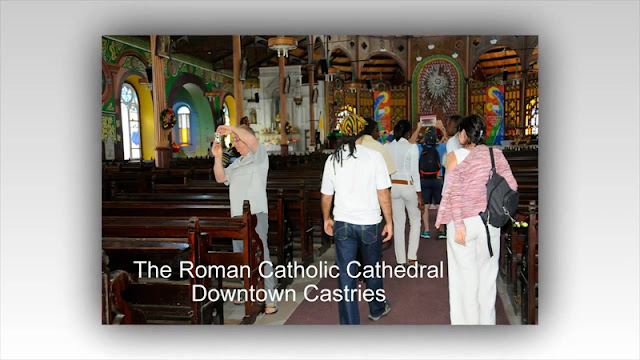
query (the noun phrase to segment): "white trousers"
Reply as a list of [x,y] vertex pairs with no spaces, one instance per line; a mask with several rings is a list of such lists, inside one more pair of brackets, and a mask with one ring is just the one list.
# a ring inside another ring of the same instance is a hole
[[464,219],[466,230],[466,246],[455,242],[456,229],[454,223],[450,222],[447,227],[447,249],[450,311],[451,325],[495,325],[496,321],[495,303],[496,299],[496,283],[499,266],[500,246],[500,229],[489,225],[492,248],[494,255],[490,258],[484,223],[479,216]]
[[[419,245],[421,221],[421,213],[418,207],[418,199],[416,191],[412,185],[396,184],[392,184],[391,194],[392,202],[392,208],[394,227],[394,245],[397,263],[402,264],[407,263],[407,257],[413,260],[417,260],[417,253]],[[410,227],[408,252],[406,251],[405,240],[405,227],[406,219],[405,208],[409,216]]]

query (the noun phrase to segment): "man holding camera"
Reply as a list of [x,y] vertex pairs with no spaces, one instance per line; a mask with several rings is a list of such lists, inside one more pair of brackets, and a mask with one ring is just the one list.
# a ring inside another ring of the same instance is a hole
[[[212,149],[215,160],[213,169],[216,181],[229,186],[229,194],[232,217],[242,217],[242,209],[244,200],[249,200],[252,214],[255,214],[257,219],[256,230],[263,244],[264,261],[270,261],[269,249],[267,241],[268,227],[268,205],[266,189],[269,164],[266,148],[258,141],[252,129],[248,125],[234,126],[220,125],[216,132],[222,136],[232,134],[234,146],[241,156],[227,167],[223,167],[222,148],[217,136]],[[272,294],[275,287],[275,278],[271,276],[264,279],[265,289],[268,295],[264,314],[275,314],[278,309]],[[234,252],[243,252],[242,240],[233,240]],[[263,266],[266,274],[274,272],[270,263]]]

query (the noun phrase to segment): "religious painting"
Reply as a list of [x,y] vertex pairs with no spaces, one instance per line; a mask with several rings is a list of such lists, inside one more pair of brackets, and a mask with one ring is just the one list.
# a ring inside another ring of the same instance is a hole
[[499,145],[504,138],[504,85],[494,85],[486,88],[486,101],[485,110],[486,132],[486,145]]
[[444,119],[450,116],[463,113],[462,89],[463,79],[462,70],[457,62],[453,62],[452,59],[442,55],[435,55],[421,61],[414,72],[414,87],[413,91],[414,97],[414,122],[418,120],[419,116],[433,114],[437,115],[437,119]]
[[374,120],[380,124],[385,131],[391,131],[391,103],[390,92],[386,91],[374,91]]

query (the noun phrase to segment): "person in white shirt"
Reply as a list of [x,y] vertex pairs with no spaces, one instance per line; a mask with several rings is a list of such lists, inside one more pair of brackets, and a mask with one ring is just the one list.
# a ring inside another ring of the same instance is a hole
[[[339,269],[338,285],[345,298],[338,305],[340,324],[360,324],[360,319],[357,298],[347,294],[354,294],[351,290],[356,289],[357,279],[351,275],[356,274],[358,265],[355,261],[359,252],[363,266],[379,266],[382,254],[382,243],[390,240],[393,234],[393,224],[389,189],[391,185],[387,167],[380,153],[362,146],[360,142],[366,122],[358,115],[348,115],[340,124],[342,138],[333,154],[329,156],[325,164],[321,188],[321,199],[324,222],[324,230],[329,236],[333,236],[336,248],[336,264]],[[388,301],[382,301],[376,296],[369,303],[369,319],[375,321],[392,311]],[[383,287],[382,277],[368,277],[366,281],[367,287],[377,294]],[[332,218],[330,210],[335,198]],[[382,222],[381,211],[385,221],[383,227]]]
[[[419,245],[421,222],[421,212],[424,211],[419,172],[419,151],[418,146],[408,141],[412,127],[408,120],[401,120],[394,126],[394,141],[385,145],[389,152],[398,170],[391,176],[392,188],[391,192],[394,227],[394,244],[396,259],[398,264],[418,265],[417,254]],[[408,251],[405,250],[405,226],[406,220],[405,209],[409,216],[410,230]]]
[[458,149],[463,148],[459,141],[458,131],[457,127],[461,119],[461,115],[453,115],[448,117],[444,125],[445,130],[443,139],[447,142],[446,148],[446,152],[443,157],[442,165],[446,170],[447,163],[446,159],[448,155]]

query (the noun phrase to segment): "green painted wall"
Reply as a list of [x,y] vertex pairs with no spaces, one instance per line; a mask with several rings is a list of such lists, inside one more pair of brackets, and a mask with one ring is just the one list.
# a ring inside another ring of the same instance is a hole
[[[208,144],[208,138],[212,137],[214,132],[213,118],[208,101],[201,89],[195,85],[185,84],[186,88],[181,89],[177,98],[189,105],[192,109],[191,133],[192,145],[186,149],[194,156],[203,156],[207,154]],[[226,76],[228,72],[216,72],[204,69],[211,69],[210,65],[198,59],[181,54],[176,54],[170,64],[169,59],[163,59],[166,79],[165,93],[167,97],[176,79],[184,73],[190,73],[200,77],[208,90],[221,89],[233,94],[233,79]],[[122,52],[128,50],[134,51],[148,62],[151,62],[150,46],[149,41],[127,36],[102,37],[102,58],[106,63],[115,64]],[[143,149],[143,158],[148,160],[155,156],[155,140],[151,94],[146,88],[137,85],[137,76],[133,82],[141,102],[141,130]],[[143,62],[132,55],[126,57],[120,67],[135,70],[145,75],[145,67]],[[102,106],[102,116],[112,118],[116,115],[115,111],[118,104],[114,104],[114,92],[121,89],[114,89]],[[221,109],[221,99],[215,98],[215,115]],[[106,128],[110,124],[103,121],[103,132],[112,130]],[[122,148],[122,139],[118,138],[115,146]],[[116,119],[115,123],[119,128],[120,122]],[[105,87],[105,80],[101,83]]]

